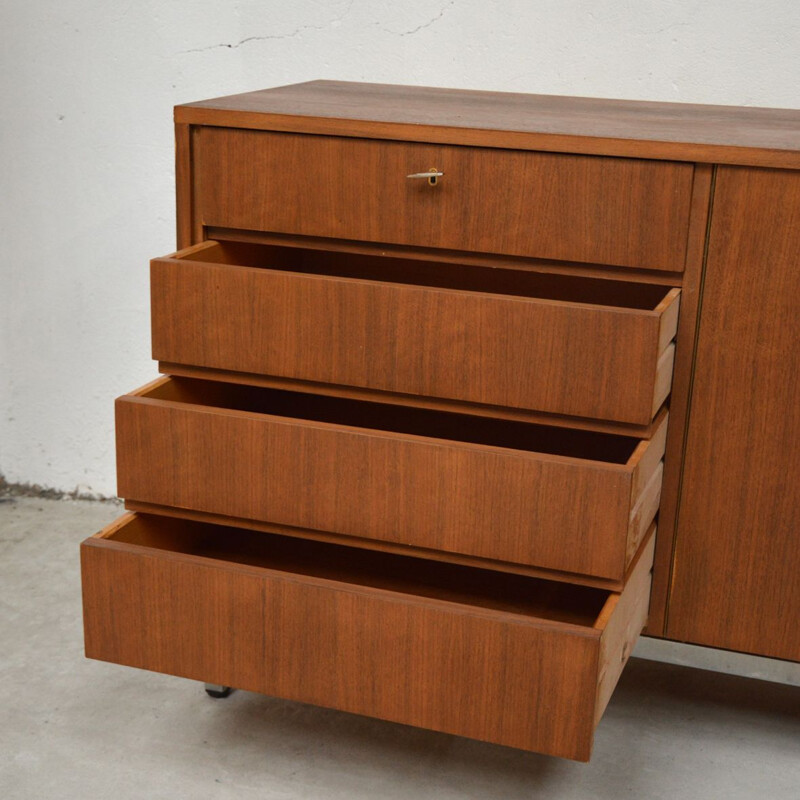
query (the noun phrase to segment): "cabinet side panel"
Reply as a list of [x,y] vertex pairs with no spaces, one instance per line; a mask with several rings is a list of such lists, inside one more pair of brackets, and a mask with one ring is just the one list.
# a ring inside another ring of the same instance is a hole
[[718,169],[692,399],[667,628],[670,638],[774,657],[800,660],[800,530],[797,517],[800,506],[800,411],[800,350],[797,331],[797,300],[800,293],[800,172],[739,168]]
[[175,127],[175,172],[176,194],[176,234],[177,248],[182,249],[192,245],[192,200],[191,127],[187,124],[177,123]]

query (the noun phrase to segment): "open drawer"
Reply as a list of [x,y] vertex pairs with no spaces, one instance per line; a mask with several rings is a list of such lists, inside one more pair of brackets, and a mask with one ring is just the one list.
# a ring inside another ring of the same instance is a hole
[[651,284],[288,247],[209,241],[151,263],[152,332],[153,357],[162,362],[497,406],[643,425],[649,423],[670,392],[680,289]]
[[594,731],[647,616],[654,537],[642,551],[622,594],[591,588],[281,536],[147,515],[128,514],[81,545],[86,656],[513,746],[581,760],[589,759]]
[[116,401],[118,493],[129,501],[360,537],[601,578],[621,582],[658,509],[667,419],[662,411],[650,441],[626,436],[185,378],[162,378]]

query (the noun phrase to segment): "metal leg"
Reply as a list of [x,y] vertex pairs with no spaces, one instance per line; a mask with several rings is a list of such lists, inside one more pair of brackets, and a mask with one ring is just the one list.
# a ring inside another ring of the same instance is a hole
[[227,686],[205,683],[205,691],[210,697],[217,698],[224,698],[229,696],[232,691],[232,688]]

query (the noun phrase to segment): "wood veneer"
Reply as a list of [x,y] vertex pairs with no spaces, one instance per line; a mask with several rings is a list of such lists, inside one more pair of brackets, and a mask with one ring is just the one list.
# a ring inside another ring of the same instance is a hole
[[[650,633],[799,660],[796,514],[797,360],[793,321],[800,209],[800,112],[315,82],[176,107],[176,185],[179,246],[194,248],[153,262],[153,343],[160,370],[185,376],[161,379],[117,401],[119,491],[142,516],[127,516],[83,545],[86,653],[101,658],[574,758],[588,759],[592,734],[647,616],[656,521],[658,526]],[[435,188],[404,176],[435,166],[446,174]]]
[[90,657],[261,692],[587,761],[595,727],[644,619],[653,546],[642,554],[629,587],[622,595],[456,566],[433,565],[397,556],[156,517],[128,515],[81,546],[86,650]]
[[[248,229],[589,262],[680,272],[684,265],[693,164],[501,150],[203,127],[196,130],[192,146],[197,185],[196,216],[204,226]],[[433,166],[445,172],[444,177],[433,187],[423,180],[409,180],[406,175],[426,171]]]
[[471,145],[728,164],[800,168],[800,111],[792,109],[742,107],[558,96],[317,80],[176,106],[175,122],[256,129]]
[[799,172],[719,167],[717,178],[697,351],[666,634],[675,639],[800,661],[800,552],[797,517],[800,506],[800,386],[800,351],[797,333],[797,298],[800,293],[800,176]]
[[[583,574],[563,572],[534,566],[481,558],[427,548],[400,544],[369,538],[363,538],[304,528],[173,507],[126,499],[124,503],[126,510],[162,517],[169,517],[198,522],[279,534],[298,539],[308,539],[364,549],[415,557],[429,561],[438,561],[502,573],[507,573],[618,592],[625,588],[638,561],[639,553],[634,556],[624,576],[620,579],[599,578]],[[639,551],[648,546],[656,531],[655,521],[644,535]]]
[[[221,242],[244,242],[322,251],[327,254],[349,253],[358,255],[390,257],[412,261],[416,260],[527,271],[553,275],[560,275],[591,278],[595,280],[614,280],[626,283],[643,283],[681,287],[683,280],[683,274],[638,268],[617,267],[599,263],[559,261],[492,253],[477,253],[472,251],[365,242],[327,237],[318,237],[207,226],[200,226],[199,236],[193,241],[189,239],[185,247],[209,239]],[[698,183],[696,174],[692,192],[692,205],[694,206]],[[696,221],[696,211],[691,211],[690,238]],[[704,171],[701,165],[695,168],[695,173]]]
[[671,394],[669,402],[670,420],[665,453],[661,503],[659,509],[659,534],[657,540],[648,626],[648,634],[664,637],[668,594],[680,495],[691,390],[695,363],[695,347],[713,199],[716,168],[708,165],[698,165],[695,172],[687,264],[681,289],[681,312],[679,316]]
[[334,384],[299,380],[260,374],[207,368],[161,361],[158,365],[159,372],[169,376],[186,377],[303,392],[404,406],[424,408],[479,416],[582,430],[589,430],[645,439],[652,439],[660,421],[657,416],[646,425],[635,425],[599,419],[550,414],[529,410],[462,402],[424,396],[395,393]]
[[619,436],[282,391],[175,378],[163,380],[117,400],[117,457],[119,494],[130,500],[363,537],[620,580],[657,512],[660,490],[660,465],[666,434],[666,413],[650,442]]
[[151,289],[153,358],[166,362],[417,395],[647,425],[669,394],[672,371],[672,341],[678,323],[679,290],[651,285],[428,262],[229,243],[206,242],[151,263]]

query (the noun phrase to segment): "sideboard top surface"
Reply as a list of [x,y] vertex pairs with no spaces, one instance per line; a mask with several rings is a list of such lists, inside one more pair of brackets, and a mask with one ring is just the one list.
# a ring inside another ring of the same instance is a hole
[[350,136],[579,153],[800,169],[800,110],[619,100],[318,80],[176,106],[175,121],[179,123]]

